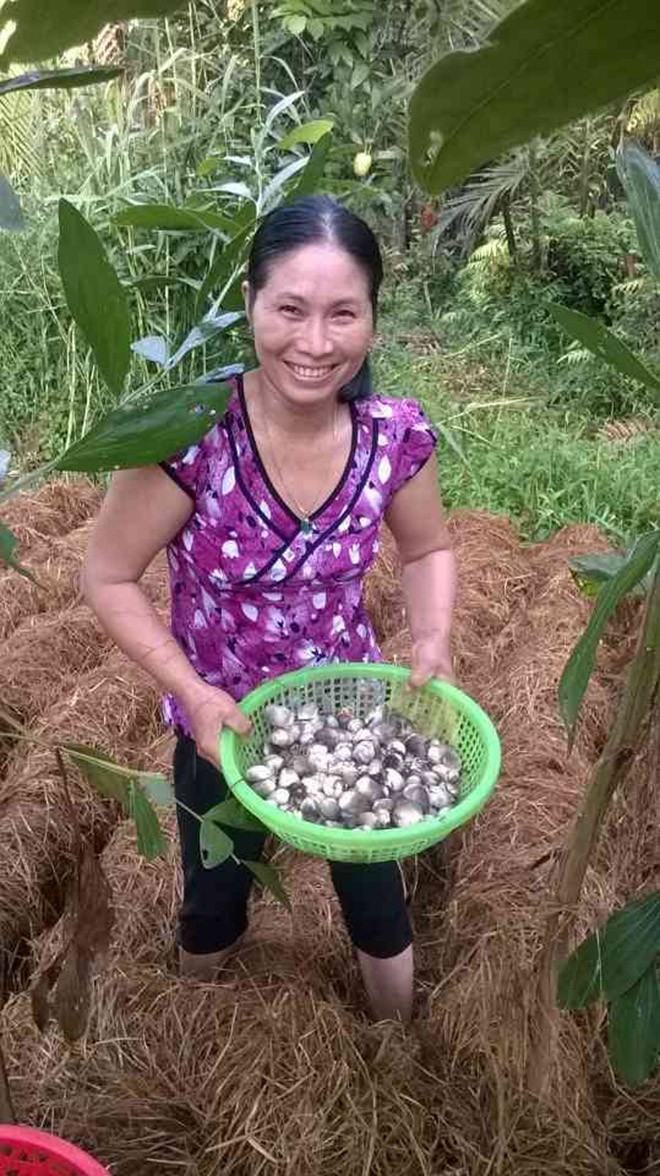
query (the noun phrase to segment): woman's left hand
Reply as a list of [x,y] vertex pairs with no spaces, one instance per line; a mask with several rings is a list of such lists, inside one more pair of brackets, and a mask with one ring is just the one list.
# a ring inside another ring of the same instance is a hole
[[422,686],[433,677],[437,677],[453,682],[455,681],[453,670],[449,638],[448,634],[439,630],[434,630],[423,635],[414,641],[412,651],[412,672],[409,681],[409,686],[414,688]]

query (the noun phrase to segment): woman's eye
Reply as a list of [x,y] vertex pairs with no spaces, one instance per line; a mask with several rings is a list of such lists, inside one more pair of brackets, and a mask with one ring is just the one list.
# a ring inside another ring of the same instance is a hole
[[353,320],[355,316],[354,312],[348,309],[341,309],[335,312],[335,317],[346,321]]
[[300,308],[290,304],[285,304],[280,308],[283,313],[297,317],[300,315]]

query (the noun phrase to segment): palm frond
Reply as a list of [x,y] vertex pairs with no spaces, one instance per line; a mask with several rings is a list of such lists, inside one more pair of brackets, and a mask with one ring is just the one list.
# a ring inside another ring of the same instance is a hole
[[15,177],[43,174],[43,161],[38,146],[35,130],[35,94],[16,92],[0,96],[0,171]]
[[567,352],[560,356],[557,362],[566,364],[570,366],[576,365],[591,361],[594,355],[588,349],[576,346],[570,348]]
[[656,136],[660,131],[660,88],[656,88],[641,96],[634,104],[630,113],[626,127],[627,132],[644,138]]
[[480,234],[498,209],[503,199],[513,197],[527,178],[529,171],[527,152],[517,151],[503,161],[485,169],[473,176],[458,195],[449,199],[441,210],[437,234],[444,235],[451,228],[460,227],[471,242]]

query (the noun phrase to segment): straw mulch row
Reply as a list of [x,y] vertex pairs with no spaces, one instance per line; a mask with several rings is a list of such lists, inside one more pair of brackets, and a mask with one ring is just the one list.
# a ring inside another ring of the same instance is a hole
[[[46,485],[33,495],[23,494],[10,502],[2,518],[21,539],[20,558],[36,577],[37,585],[11,571],[4,572],[0,602],[0,700],[6,712],[30,731],[30,740],[3,737],[0,758],[0,993],[30,953],[29,940],[59,918],[72,865],[74,835],[64,802],[63,787],[51,746],[57,741],[83,742],[136,767],[154,768],[163,736],[157,713],[158,694],[152,682],[116,649],[80,596],[79,574],[102,495],[87,479],[71,478]],[[100,797],[71,767],[68,774],[83,833],[101,848],[119,817],[116,806]],[[164,612],[168,601],[164,560],[160,557],[145,576],[145,589],[159,611]]]
[[[157,712],[158,694],[145,675],[117,653],[86,675],[79,677],[74,688],[44,711],[30,729],[37,743],[18,741],[0,781],[0,975],[6,983],[26,952],[25,943],[59,917],[73,862],[75,839],[63,793],[63,785],[51,746],[54,741],[84,743],[137,768],[154,768],[155,746],[162,738]],[[115,803],[100,797],[72,766],[67,773],[82,832],[100,849],[107,840],[120,815]]]
[[[594,528],[568,528],[544,544],[523,549],[507,521],[478,512],[457,512],[450,521],[462,576],[454,639],[458,679],[497,719],[503,741],[504,769],[498,792],[473,826],[404,867],[416,932],[418,1017],[410,1027],[370,1024],[364,1014],[360,984],[324,864],[280,848],[276,856],[293,902],[293,917],[264,894],[254,896],[250,933],[216,986],[177,979],[173,939],[179,884],[175,845],[166,860],[146,864],[137,857],[131,823],[112,818],[98,839],[117,914],[112,947],[97,976],[91,1024],[84,1040],[68,1048],[54,1029],[42,1038],[32,1024],[26,995],[11,996],[0,1021],[17,1109],[24,1120],[50,1127],[88,1147],[122,1176],[178,1171],[196,1176],[306,1175],[415,1176],[613,1176],[660,1171],[660,1082],[635,1093],[617,1088],[608,1069],[600,1013],[562,1018],[549,1095],[538,1102],[528,1093],[527,1070],[535,1036],[535,969],[560,849],[609,725],[634,627],[634,609],[624,607],[601,651],[575,750],[569,759],[556,707],[557,677],[590,612],[565,567],[569,554],[606,547]],[[658,883],[657,750],[651,746],[635,765],[624,796],[618,800],[587,878],[577,924],[582,931],[633,894]],[[91,702],[88,676],[83,692],[90,706],[68,712],[78,738],[114,750],[125,762],[151,745],[156,759],[168,754],[156,738],[155,696],[144,683]],[[387,541],[369,587],[369,601],[387,656],[405,661],[409,654],[394,556]],[[37,909],[45,872],[40,869],[0,898],[3,937],[11,908]],[[106,808],[77,783],[77,796],[89,830],[98,830]],[[29,914],[35,957],[49,949],[48,920]],[[24,774],[20,790],[33,815],[57,788],[31,790]],[[0,846],[4,841],[7,805],[0,807]],[[18,817],[21,801],[15,788],[10,810]],[[20,851],[21,832],[15,823],[14,859]],[[34,839],[24,831],[22,844],[33,854]],[[115,665],[109,681],[127,678]],[[48,824],[48,854],[57,843]],[[174,837],[174,814],[163,817]]]

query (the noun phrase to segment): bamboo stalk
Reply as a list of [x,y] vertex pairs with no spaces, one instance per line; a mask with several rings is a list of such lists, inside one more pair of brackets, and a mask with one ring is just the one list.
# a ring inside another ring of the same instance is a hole
[[643,737],[646,719],[651,713],[660,685],[660,565],[656,564],[656,570],[648,595],[634,658],[629,668],[623,695],[612,730],[587,786],[585,796],[560,863],[555,899],[547,922],[538,975],[537,1003],[539,1015],[538,1038],[530,1054],[528,1081],[533,1092],[540,1095],[547,1089],[557,1028],[556,986],[559,969],[566,956],[570,930],[585,874],[608,808],[616,789],[623,781]]

